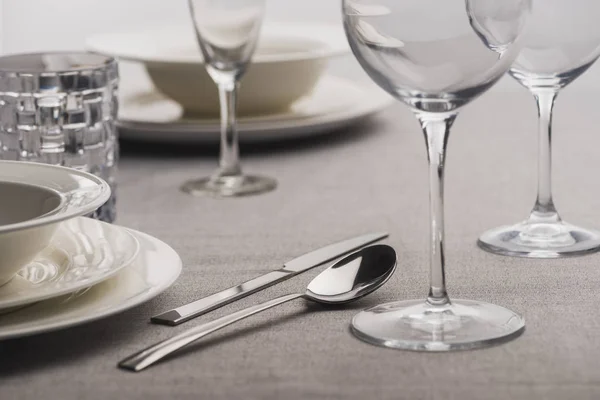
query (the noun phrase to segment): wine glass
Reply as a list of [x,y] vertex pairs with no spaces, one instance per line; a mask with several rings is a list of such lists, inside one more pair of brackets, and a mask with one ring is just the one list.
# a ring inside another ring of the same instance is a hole
[[519,40],[530,9],[530,0],[343,0],[344,27],[353,53],[366,72],[378,85],[409,106],[419,120],[424,134],[429,163],[430,203],[430,287],[427,299],[402,301],[380,305],[360,313],[352,319],[352,331],[360,339],[381,346],[411,350],[432,351],[443,351],[484,347],[517,337],[524,329],[524,319],[516,313],[505,308],[481,301],[467,300],[450,300],[445,285],[443,184],[446,148],[450,129],[460,108],[490,88],[509,68],[520,50]]
[[182,186],[182,190],[193,195],[211,195],[219,197],[241,196],[261,193],[273,190],[276,186],[276,180],[266,177],[243,174],[239,159],[238,133],[236,123],[236,105],[239,83],[247,69],[256,47],[264,13],[265,0],[187,0],[194,25],[197,39],[202,53],[207,71],[218,87],[220,103],[221,121],[221,136],[219,168],[212,176],[187,182]]
[[481,248],[496,254],[537,258],[553,258],[584,254],[600,250],[600,232],[574,226],[563,221],[555,208],[551,190],[551,157],[552,113],[555,100],[559,91],[586,71],[596,60],[600,54],[600,9],[596,0],[534,0],[531,19],[523,39],[523,49],[509,71],[513,77],[533,94],[537,103],[539,120],[538,179],[538,192],[535,204],[528,219],[516,225],[499,227],[486,232],[479,238],[478,243]]

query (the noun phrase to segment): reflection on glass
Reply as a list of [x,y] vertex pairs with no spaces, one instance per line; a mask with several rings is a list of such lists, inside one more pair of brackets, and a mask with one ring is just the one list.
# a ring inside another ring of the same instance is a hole
[[352,327],[354,334],[368,342],[382,346],[413,350],[438,351],[484,347],[516,337],[524,330],[524,319],[506,308],[479,301],[449,299],[445,284],[443,182],[446,148],[450,129],[460,108],[487,90],[506,72],[516,57],[520,48],[519,41],[531,4],[526,0],[346,0],[343,1],[344,23],[350,45],[359,63],[376,83],[412,109],[421,125],[425,138],[429,163],[431,248],[430,295],[424,300],[411,300],[384,304],[362,312],[353,318]]
[[551,160],[552,112],[555,99],[560,90],[582,74],[594,63],[600,54],[600,26],[598,22],[600,11],[596,0],[534,0],[532,16],[525,36],[523,49],[510,70],[510,74],[532,93],[537,103],[539,120],[538,193],[533,209],[527,220],[516,225],[499,227],[484,233],[478,241],[479,246],[490,252],[504,255],[539,258],[552,258],[584,254],[600,250],[600,232],[574,226],[563,221],[554,205],[551,189]]
[[193,195],[212,195],[218,197],[242,196],[261,193],[273,190],[276,186],[276,181],[270,178],[243,174],[239,158],[239,152],[236,113],[237,92],[240,80],[246,71],[256,47],[264,12],[265,0],[188,0],[190,11],[199,45],[209,74],[219,89],[221,116],[221,143],[219,168],[212,176],[187,182],[183,185],[182,190]]

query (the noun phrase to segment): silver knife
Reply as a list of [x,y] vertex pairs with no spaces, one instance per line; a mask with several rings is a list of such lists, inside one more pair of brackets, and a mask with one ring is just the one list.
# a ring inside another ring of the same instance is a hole
[[153,323],[175,326],[254,293],[281,282],[301,273],[324,264],[368,245],[389,237],[389,233],[371,233],[329,245],[303,255],[285,263],[281,269],[273,271],[236,286],[208,296],[183,306],[162,313],[151,318]]

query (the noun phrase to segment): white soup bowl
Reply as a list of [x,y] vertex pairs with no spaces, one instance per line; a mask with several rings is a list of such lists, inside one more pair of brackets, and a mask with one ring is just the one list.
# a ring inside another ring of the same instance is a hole
[[[238,99],[238,114],[243,115],[260,115],[285,111],[297,100],[311,93],[325,70],[329,59],[350,52],[342,27],[320,24],[271,24],[263,26],[257,49],[249,69],[242,78]],[[181,105],[187,114],[213,117],[219,113],[218,91],[215,84],[207,73],[192,26],[169,27],[148,32],[103,35],[89,38],[87,44],[89,49],[125,60],[143,63],[155,87],[161,92]]]

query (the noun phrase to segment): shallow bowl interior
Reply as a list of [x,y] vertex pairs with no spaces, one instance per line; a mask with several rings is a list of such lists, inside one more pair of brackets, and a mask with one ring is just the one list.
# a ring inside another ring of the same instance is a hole
[[62,196],[57,192],[48,188],[38,186],[15,182],[0,181],[0,213],[0,226],[5,225],[15,224],[48,215],[59,208],[63,201]]

